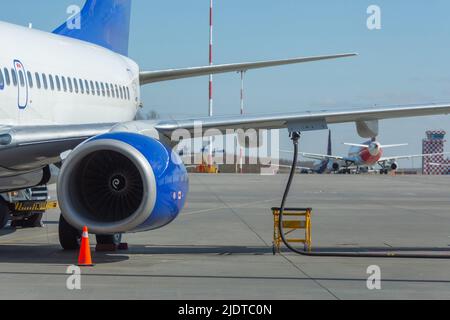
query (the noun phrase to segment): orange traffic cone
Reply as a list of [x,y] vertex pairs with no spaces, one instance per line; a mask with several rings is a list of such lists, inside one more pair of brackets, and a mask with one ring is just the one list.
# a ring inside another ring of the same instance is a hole
[[91,250],[89,240],[88,228],[85,226],[83,229],[81,246],[80,248],[80,252],[78,262],[78,266],[83,267],[92,267],[93,265],[91,257]]

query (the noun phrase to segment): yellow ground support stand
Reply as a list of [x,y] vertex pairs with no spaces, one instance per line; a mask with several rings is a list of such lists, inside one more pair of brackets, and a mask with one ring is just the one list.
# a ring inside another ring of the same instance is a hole
[[204,163],[196,167],[197,173],[215,174],[217,174],[219,171],[217,166],[215,165],[209,165],[205,163]]
[[[305,230],[305,239],[295,238],[289,238],[287,239],[289,243],[303,243],[305,247],[305,252],[311,252],[312,237],[311,234],[311,222],[312,208],[285,208],[283,214],[284,218],[283,224],[283,228],[286,236],[293,233],[297,230]],[[279,224],[280,208],[272,208],[274,219],[273,255],[280,253],[281,244],[282,240],[279,228]],[[290,220],[286,220],[286,218],[293,218]]]

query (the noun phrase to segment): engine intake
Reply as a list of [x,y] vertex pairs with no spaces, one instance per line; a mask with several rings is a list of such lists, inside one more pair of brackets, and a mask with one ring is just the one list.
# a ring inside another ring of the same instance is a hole
[[97,234],[110,234],[149,230],[161,227],[169,223],[175,219],[183,207],[188,190],[188,180],[186,170],[178,156],[167,147],[158,141],[141,135],[129,133],[111,133],[88,140],[73,151],[66,160],[58,180],[58,197],[63,216],[69,224],[80,229],[84,226],[88,226],[91,232]]
[[397,163],[392,163],[391,166],[391,170],[394,171],[398,169],[399,167]]
[[102,150],[89,155],[82,159],[75,170],[78,174],[74,177],[73,186],[74,195],[78,200],[78,205],[88,213],[100,212],[104,211],[105,214],[101,216],[91,216],[90,218],[103,222],[114,222],[123,220],[128,218],[137,211],[141,204],[143,197],[144,182],[138,169],[134,163],[125,156],[116,151],[106,150]]
[[334,172],[335,172],[339,171],[340,167],[340,166],[339,164],[335,162],[334,164],[333,162],[332,168]]

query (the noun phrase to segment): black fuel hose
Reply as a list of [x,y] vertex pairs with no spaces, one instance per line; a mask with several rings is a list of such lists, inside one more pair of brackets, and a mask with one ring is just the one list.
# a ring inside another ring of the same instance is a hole
[[362,258],[398,258],[421,259],[450,259],[450,255],[436,254],[400,254],[391,252],[381,253],[353,252],[310,252],[297,249],[290,245],[285,236],[283,225],[283,216],[287,199],[289,195],[293,180],[295,175],[298,159],[298,147],[301,133],[297,132],[293,132],[291,135],[291,140],[293,141],[294,149],[294,155],[290,174],[282,200],[279,213],[279,232],[283,242],[288,249],[296,253],[304,256],[319,257],[339,257]]

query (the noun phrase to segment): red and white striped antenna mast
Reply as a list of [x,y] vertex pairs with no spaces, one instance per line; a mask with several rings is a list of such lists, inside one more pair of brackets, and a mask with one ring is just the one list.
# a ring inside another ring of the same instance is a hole
[[[241,70],[240,72],[241,80],[240,100],[241,104],[240,105],[240,114],[243,115],[244,115],[245,111],[244,110],[244,82],[245,70]],[[244,149],[241,145],[240,148],[240,158],[239,156],[240,171],[241,175],[243,173],[244,151]]]
[[244,115],[245,111],[244,110],[244,76],[246,71],[245,70],[241,70],[243,71],[240,71],[241,79],[241,92],[240,96],[241,102],[240,114],[243,115]]
[[[209,33],[209,65],[212,66],[213,64],[213,0],[210,0],[210,17],[209,28],[210,26]],[[209,109],[208,111],[209,117],[213,117],[213,76],[214,75],[210,74],[209,79]],[[213,165],[213,139],[214,138],[210,137],[209,142],[209,154],[208,165]]]
[[[209,65],[212,66],[213,64],[213,0],[210,0],[210,28],[209,35],[210,33],[209,40]],[[209,116],[212,117],[213,115],[213,77],[212,73],[209,77]]]

